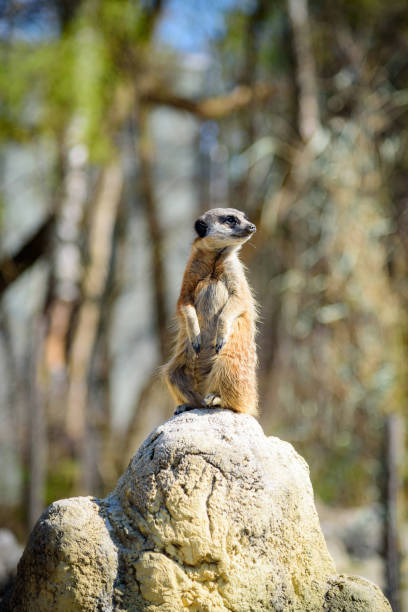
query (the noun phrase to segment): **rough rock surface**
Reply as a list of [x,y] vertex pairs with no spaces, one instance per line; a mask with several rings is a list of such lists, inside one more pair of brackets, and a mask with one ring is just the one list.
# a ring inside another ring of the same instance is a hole
[[217,612],[307,611],[349,612],[389,612],[391,608],[377,587],[361,578],[337,576],[319,527],[307,465],[288,443],[265,437],[257,421],[249,416],[235,414],[227,410],[196,410],[173,418],[155,430],[142,445],[112,494],[102,501],[86,498],[76,498],[53,503],[34,528],[19,567],[15,588],[3,609],[27,611],[80,611]]
[[329,589],[326,595],[326,600],[323,609],[332,612],[340,612],[352,610],[354,612],[374,612],[382,610],[391,610],[391,607],[385,599],[380,589],[371,582],[358,576],[349,576],[339,575],[329,581]]

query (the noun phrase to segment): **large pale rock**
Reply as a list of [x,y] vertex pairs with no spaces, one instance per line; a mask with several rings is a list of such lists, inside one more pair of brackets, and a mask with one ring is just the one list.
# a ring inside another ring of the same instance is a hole
[[197,410],[174,417],[154,431],[141,447],[112,494],[102,501],[80,498],[56,502],[49,507],[34,529],[19,567],[15,588],[5,606],[5,610],[68,612],[72,610],[175,612],[251,612],[274,611],[383,612],[392,610],[381,593],[373,584],[361,579],[337,576],[319,527],[307,465],[290,445],[275,438],[266,438],[255,418],[223,410]]

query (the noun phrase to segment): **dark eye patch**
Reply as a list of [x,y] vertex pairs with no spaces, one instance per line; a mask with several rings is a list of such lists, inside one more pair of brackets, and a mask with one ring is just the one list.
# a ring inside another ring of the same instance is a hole
[[232,215],[227,215],[229,216],[222,217],[222,223],[225,223],[231,226],[236,226],[234,225],[240,224],[240,222],[238,218]]

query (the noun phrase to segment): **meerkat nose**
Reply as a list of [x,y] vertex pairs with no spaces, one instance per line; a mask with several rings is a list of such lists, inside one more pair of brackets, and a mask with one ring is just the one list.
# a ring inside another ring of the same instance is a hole
[[256,226],[253,224],[249,224],[248,226],[248,230],[252,233],[256,232]]

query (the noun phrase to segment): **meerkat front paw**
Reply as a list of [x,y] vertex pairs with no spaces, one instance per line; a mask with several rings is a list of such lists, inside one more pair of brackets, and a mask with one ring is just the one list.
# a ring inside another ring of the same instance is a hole
[[203,402],[206,407],[211,408],[220,408],[221,406],[221,398],[217,395],[213,393],[208,393],[204,398]]

